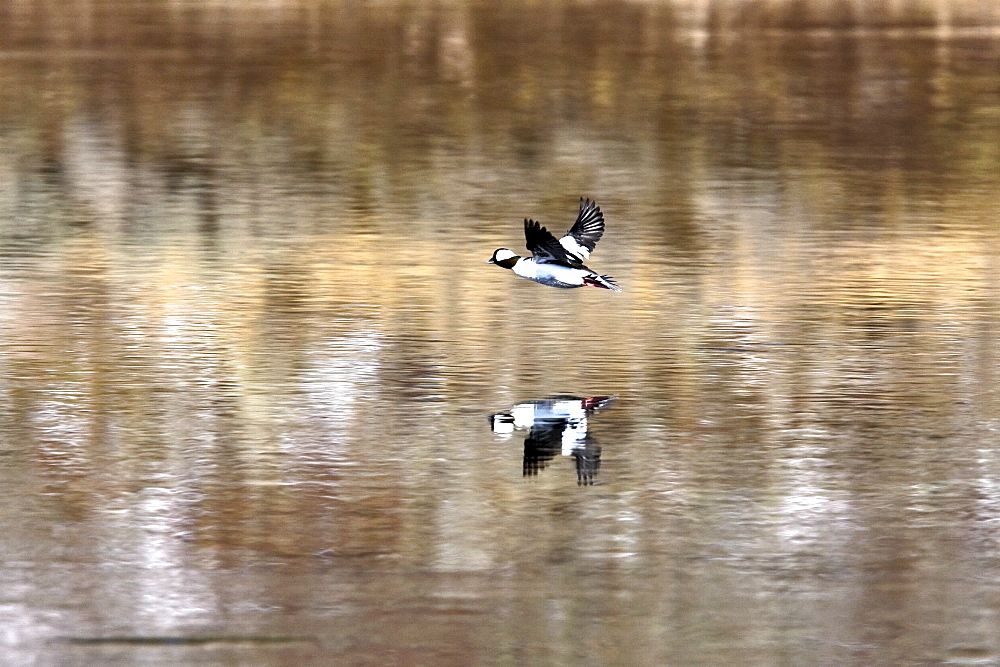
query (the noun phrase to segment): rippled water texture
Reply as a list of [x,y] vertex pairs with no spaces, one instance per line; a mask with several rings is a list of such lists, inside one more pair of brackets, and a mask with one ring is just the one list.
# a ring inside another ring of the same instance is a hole
[[[701,664],[920,664],[1000,662],[1000,208],[1000,37],[983,26],[735,26],[720,15],[699,25],[679,3],[328,4],[276,2],[263,6],[139,3],[0,3],[0,519],[0,643],[9,664]],[[549,289],[484,263],[498,246],[522,249],[524,216],[562,232],[573,222],[580,195],[598,200],[609,226],[589,265],[618,279],[625,291]]]

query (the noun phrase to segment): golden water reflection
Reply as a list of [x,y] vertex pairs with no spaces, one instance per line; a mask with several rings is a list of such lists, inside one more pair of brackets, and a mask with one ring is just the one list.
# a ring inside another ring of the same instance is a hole
[[[4,489],[3,643],[17,661],[254,661],[322,663],[873,664],[996,660],[1000,502],[996,373],[1000,42],[988,32],[693,31],[663,6],[624,3],[435,7],[416,10],[316,9],[323,22],[283,22],[314,37],[285,43],[204,28],[170,13],[144,15],[153,24],[188,26],[150,41],[66,27],[62,45],[1,32],[0,82],[21,94],[0,96],[0,449]],[[622,281],[623,294],[546,290],[483,263],[497,246],[517,246],[523,216],[569,227],[579,195],[600,201],[610,226],[591,263]],[[580,457],[553,455],[543,473],[526,475],[524,438],[497,438],[487,418],[528,402],[560,395],[618,398],[576,439],[601,467],[580,471]],[[23,30],[47,19],[16,14]]]

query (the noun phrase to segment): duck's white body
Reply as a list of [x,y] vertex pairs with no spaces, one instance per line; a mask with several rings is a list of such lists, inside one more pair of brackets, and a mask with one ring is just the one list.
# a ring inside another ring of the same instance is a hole
[[515,406],[508,412],[491,415],[492,430],[498,434],[510,434],[516,429],[529,429],[543,425],[558,432],[562,455],[569,455],[572,449],[584,443],[588,433],[588,415],[605,407],[615,400],[614,397],[604,396],[585,398],[563,395],[559,395],[544,399],[522,403]]
[[570,288],[583,287],[587,278],[595,281],[601,277],[589,270],[554,264],[537,263],[533,258],[527,258],[521,257],[511,268],[516,275],[545,285],[562,288]]

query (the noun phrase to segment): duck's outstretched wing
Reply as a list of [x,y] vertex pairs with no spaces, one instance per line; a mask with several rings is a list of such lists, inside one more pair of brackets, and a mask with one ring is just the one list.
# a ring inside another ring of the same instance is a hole
[[567,252],[566,248],[543,226],[539,223],[530,219],[525,219],[524,226],[527,249],[531,252],[535,262],[540,263],[560,264],[577,268],[583,268],[582,262],[578,257]]
[[596,203],[588,199],[581,198],[579,214],[574,224],[567,234],[558,241],[568,253],[582,262],[589,258],[597,243],[601,238],[605,229],[604,215]]

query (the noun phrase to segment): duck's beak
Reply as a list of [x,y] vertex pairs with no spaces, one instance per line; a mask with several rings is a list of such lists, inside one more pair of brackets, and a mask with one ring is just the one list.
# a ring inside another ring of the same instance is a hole
[[485,262],[489,264],[494,264],[496,263],[493,258],[490,259]]

